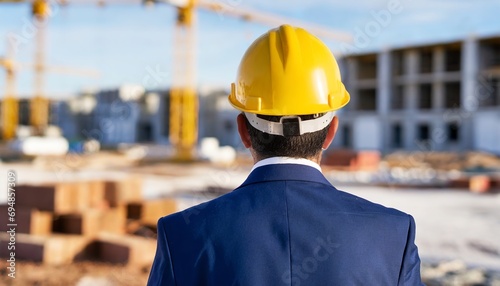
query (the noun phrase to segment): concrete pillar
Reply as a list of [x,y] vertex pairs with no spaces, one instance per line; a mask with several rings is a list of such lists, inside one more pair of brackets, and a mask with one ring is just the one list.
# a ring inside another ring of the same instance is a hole
[[350,103],[347,105],[346,110],[354,110],[358,103],[358,89],[356,83],[358,76],[358,63],[356,59],[352,58],[347,58],[346,60],[346,64],[348,75],[346,83],[347,87],[347,89],[349,92],[351,96]]
[[435,75],[441,74],[444,72],[445,60],[444,51],[443,47],[434,47],[433,66],[434,79],[433,88],[433,106],[435,110],[442,111],[444,107],[444,82],[440,77]]
[[357,60],[354,58],[350,57],[345,59],[345,66],[347,70],[346,81],[347,83],[351,85],[357,80],[358,76],[358,67]]
[[418,75],[419,61],[418,51],[416,50],[408,50],[405,55],[405,72],[408,77],[412,79],[413,79]]
[[473,112],[477,110],[479,99],[475,93],[475,89],[477,82],[477,78],[479,67],[479,62],[478,43],[475,37],[469,37],[463,42],[461,58],[462,62],[461,81],[461,103],[460,110],[462,115],[459,122],[460,132],[460,144],[462,149],[469,150],[473,148],[472,121]]
[[477,82],[477,76],[479,67],[478,44],[476,38],[470,37],[464,41],[462,51],[462,57],[461,86],[461,110],[472,112],[476,110],[478,100],[475,96],[474,90]]
[[403,136],[403,148],[406,150],[415,150],[416,148],[416,134],[417,130],[415,121],[411,119],[407,118],[406,118],[402,124],[403,128],[404,128],[402,136]]
[[391,84],[391,65],[390,50],[384,50],[377,55],[377,113],[380,115],[387,115],[389,111],[390,106]]
[[433,141],[433,150],[439,151],[441,150],[445,150],[446,138],[446,132],[444,124],[443,116],[444,108],[444,84],[442,80],[438,80],[433,83],[433,96],[432,101],[434,114],[438,117],[434,121],[433,127],[431,133],[431,137]]
[[417,106],[418,88],[416,78],[417,80],[418,68],[418,54],[416,50],[410,50],[406,52],[404,57],[405,61],[405,73],[408,80],[405,86],[404,90],[405,102],[406,102],[405,113],[407,114],[405,127],[404,138],[404,143],[405,149],[412,150],[416,149],[416,123],[415,119],[417,114]]
[[384,50],[377,55],[377,88],[376,92],[377,96],[377,112],[381,125],[381,145],[382,150],[379,151],[386,153],[390,147],[390,128],[387,117],[390,109],[391,85],[391,59],[389,50]]
[[434,50],[434,54],[433,69],[434,73],[440,73],[444,72],[445,68],[445,57],[444,48],[442,47],[436,47]]
[[406,103],[407,103],[406,107],[406,111],[413,113],[417,112],[418,107],[417,102],[418,104],[418,84],[417,80],[418,72],[418,54],[416,50],[408,50],[405,56],[405,69],[408,80],[406,84],[405,95]]
[[431,147],[432,145],[432,150],[437,151],[446,151],[447,131],[446,126],[444,122],[440,117],[438,120],[433,120],[431,127],[431,138],[432,142]]
[[438,112],[443,110],[444,108],[444,84],[442,80],[439,80],[433,83],[433,95],[432,102],[433,110]]

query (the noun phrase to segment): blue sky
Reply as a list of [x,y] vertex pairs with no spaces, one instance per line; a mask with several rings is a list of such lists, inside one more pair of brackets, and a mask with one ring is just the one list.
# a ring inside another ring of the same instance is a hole
[[[50,18],[47,26],[46,63],[55,67],[59,65],[98,70],[102,76],[96,79],[48,73],[45,78],[45,91],[49,96],[58,97],[74,94],[84,89],[113,88],[125,83],[144,83],[147,88],[167,88],[171,81],[172,50],[173,38],[172,33],[175,20],[175,9],[167,5],[158,5],[151,9],[137,4],[111,4],[103,8],[90,4],[81,4],[81,0],[76,4],[62,8]],[[300,1],[296,0],[211,0],[214,2],[262,11],[342,30],[352,34],[355,40],[350,46],[356,52],[416,44],[461,39],[470,36],[500,35],[500,0],[353,0],[349,1],[327,0]],[[228,86],[234,78],[240,58],[250,43],[271,27],[260,24],[233,19],[228,15],[200,10],[198,14],[198,31],[197,54],[198,84],[202,86]],[[16,61],[29,63],[34,61],[34,38],[23,32],[30,21],[29,4],[0,4],[0,56],[4,54],[7,34],[25,37],[16,54]],[[18,72],[17,91],[22,97],[29,97],[33,92],[33,71],[23,70]],[[330,40],[324,39],[333,50],[343,50],[346,46]],[[0,69],[0,94],[3,94],[5,73]]]

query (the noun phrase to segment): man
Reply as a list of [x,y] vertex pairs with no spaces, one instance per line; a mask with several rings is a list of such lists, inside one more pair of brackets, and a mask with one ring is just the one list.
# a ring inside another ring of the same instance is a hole
[[238,129],[243,145],[251,151],[255,164],[247,180],[234,191],[209,202],[160,219],[158,223],[158,243],[156,256],[151,270],[148,285],[272,285],[420,285],[420,261],[415,243],[415,224],[412,217],[394,209],[389,209],[336,189],[324,177],[319,166],[322,151],[330,145],[337,131],[338,120],[333,112],[349,103],[349,95],[342,84],[337,63],[329,50],[321,41],[302,29],[284,25],[261,36],[248,49],[241,62],[236,83],[232,85],[229,102],[242,113],[237,118]]

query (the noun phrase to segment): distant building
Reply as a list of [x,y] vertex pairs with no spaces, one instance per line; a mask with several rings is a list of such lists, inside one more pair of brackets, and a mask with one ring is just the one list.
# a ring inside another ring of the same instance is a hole
[[87,93],[70,100],[66,103],[62,102],[53,105],[51,115],[53,123],[61,128],[64,136],[70,139],[96,139],[104,146],[114,147],[121,143],[153,142],[162,144],[168,142],[168,113],[164,114],[168,108],[168,92],[164,91],[146,92],[141,86],[125,85],[117,89],[103,90],[93,94]]
[[[343,147],[358,150],[380,150],[385,153],[399,150],[414,151],[457,151],[476,150],[500,153],[500,69],[500,37],[470,38],[460,41],[394,48],[372,53],[347,55],[339,60],[346,86],[351,95],[351,103],[339,112],[340,128],[332,146],[338,148]],[[168,144],[169,124],[169,90],[146,91],[143,87],[127,85],[113,90],[105,90],[92,94],[85,94],[67,103],[59,102],[51,107],[58,114],[51,117],[51,122],[60,126],[65,137],[96,138],[105,146],[115,146],[120,143],[152,142],[162,144]],[[242,148],[236,127],[236,117],[239,112],[230,106],[227,100],[228,91],[215,89],[200,89],[199,94],[199,138],[214,137],[222,144]],[[20,103],[21,122],[27,121],[27,105]]]
[[[51,101],[50,124],[59,126],[64,137],[70,140],[97,139],[103,146],[114,147],[121,143],[147,143],[168,144],[170,107],[169,100],[169,90],[157,90],[147,91],[140,86],[127,85],[116,89],[102,90],[95,93],[85,93],[69,100]],[[199,124],[199,138],[208,137],[216,137],[222,145],[238,146],[239,140],[235,121],[238,112],[231,107],[227,101],[227,91],[212,89],[199,92],[200,97]],[[22,114],[28,114],[27,110]]]
[[462,41],[387,49],[377,53],[349,55],[341,59],[345,72],[344,79],[351,96],[351,103],[340,113],[341,123],[335,145],[356,149],[373,149],[388,152],[397,150],[448,151],[480,150],[500,153],[500,37],[480,38],[482,39],[469,38]]
[[239,111],[235,109],[229,104],[228,97],[229,92],[227,90],[219,89],[218,90],[204,91],[200,91],[200,103],[199,136],[200,138],[209,137],[213,137],[217,138],[221,146],[227,145],[238,148],[242,146],[240,140],[237,129],[236,118],[239,113]]
[[137,141],[143,143],[148,142],[152,142],[160,144],[167,144],[169,135],[169,117],[170,111],[169,94],[170,90],[156,90],[154,91],[147,91],[139,102],[141,108],[138,125],[138,132]]
[[78,130],[79,123],[77,119],[77,115],[72,112],[69,102],[66,100],[51,100],[50,104],[49,115],[49,124],[57,126],[61,129],[62,136],[70,140],[80,137]]

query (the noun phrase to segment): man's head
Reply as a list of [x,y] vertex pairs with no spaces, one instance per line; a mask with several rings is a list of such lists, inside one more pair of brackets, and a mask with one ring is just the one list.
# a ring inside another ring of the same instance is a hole
[[256,160],[277,156],[282,156],[315,159],[319,160],[321,149],[326,149],[332,141],[338,126],[338,121],[333,112],[349,102],[349,95],[341,81],[340,72],[336,61],[327,46],[318,39],[303,29],[284,25],[261,36],[249,47],[240,64],[236,82],[232,84],[229,100],[232,105],[243,113],[238,116],[238,129],[244,145],[250,149]]
[[[338,121],[336,117],[331,120],[326,127],[317,131],[294,136],[285,136],[269,134],[254,127],[243,113],[238,116],[238,129],[243,143],[246,147],[251,149],[252,153],[257,160],[261,160],[267,158],[280,156],[284,157],[305,158],[318,161],[322,150],[328,148],[335,135],[338,125]],[[282,117],[276,116],[260,116],[273,122],[278,122]],[[311,119],[314,115],[300,116],[306,121]]]

